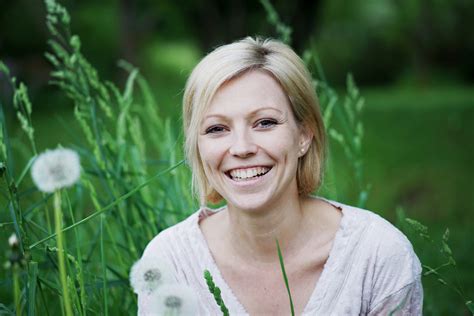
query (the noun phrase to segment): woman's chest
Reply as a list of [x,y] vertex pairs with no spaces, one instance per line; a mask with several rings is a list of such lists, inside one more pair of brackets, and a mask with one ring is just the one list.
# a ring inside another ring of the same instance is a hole
[[[222,267],[221,272],[223,277],[237,299],[243,306],[250,315],[288,315],[290,312],[290,302],[284,278],[279,263],[268,267],[256,269],[250,266],[246,267],[242,266],[238,268],[228,268]],[[318,262],[317,264],[295,267],[287,267],[287,275],[295,312],[298,316],[302,313],[313,293],[318,280],[323,270],[324,262]]]

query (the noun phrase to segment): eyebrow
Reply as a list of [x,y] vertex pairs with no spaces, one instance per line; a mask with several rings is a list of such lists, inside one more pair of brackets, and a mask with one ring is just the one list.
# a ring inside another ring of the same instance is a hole
[[[283,112],[275,107],[267,106],[268,107],[263,107],[253,111],[247,116],[252,117],[254,116],[259,112],[267,110],[273,110],[278,112],[281,114],[283,114]],[[228,116],[221,114],[211,114],[205,116],[204,119],[205,120],[209,118],[215,117],[220,118],[225,118]]]

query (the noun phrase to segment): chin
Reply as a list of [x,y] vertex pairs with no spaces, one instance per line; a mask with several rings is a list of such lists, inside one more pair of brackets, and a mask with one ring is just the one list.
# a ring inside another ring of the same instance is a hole
[[247,212],[256,212],[268,209],[268,207],[271,203],[272,199],[265,194],[259,193],[234,196],[226,200],[228,205],[236,209]]

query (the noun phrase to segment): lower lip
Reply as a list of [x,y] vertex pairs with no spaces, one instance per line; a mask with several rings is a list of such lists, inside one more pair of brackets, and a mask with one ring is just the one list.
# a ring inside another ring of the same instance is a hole
[[266,179],[269,174],[273,171],[273,168],[271,168],[267,173],[261,176],[245,180],[236,181],[226,175],[226,176],[234,186],[243,187],[254,186],[259,184]]

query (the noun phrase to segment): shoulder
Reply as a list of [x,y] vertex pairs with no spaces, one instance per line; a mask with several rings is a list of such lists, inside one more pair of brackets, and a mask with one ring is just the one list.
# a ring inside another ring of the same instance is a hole
[[386,301],[391,298],[416,288],[418,297],[422,296],[421,282],[420,279],[422,270],[420,261],[414,251],[410,242],[404,234],[397,228],[385,219],[373,212],[352,206],[338,204],[343,208],[344,216],[348,216],[347,220],[353,228],[359,235],[356,244],[352,245],[358,249],[360,268],[364,269],[365,281],[371,293],[369,300],[372,307]]
[[377,255],[378,261],[382,260],[393,259],[396,257],[403,257],[416,258],[412,245],[405,235],[396,227],[388,221],[379,215],[373,212],[368,210],[331,201],[335,205],[341,208],[344,215],[344,219],[341,225],[344,229],[348,230],[359,238],[355,238],[365,251],[373,255]]
[[373,253],[376,257],[376,267],[383,267],[387,266],[395,267],[400,272],[404,272],[404,267],[409,278],[413,279],[421,273],[421,265],[415,253],[411,243],[405,235],[395,226],[381,216],[370,211],[359,209],[355,209],[359,212],[363,212],[368,220],[367,235],[364,243]]

